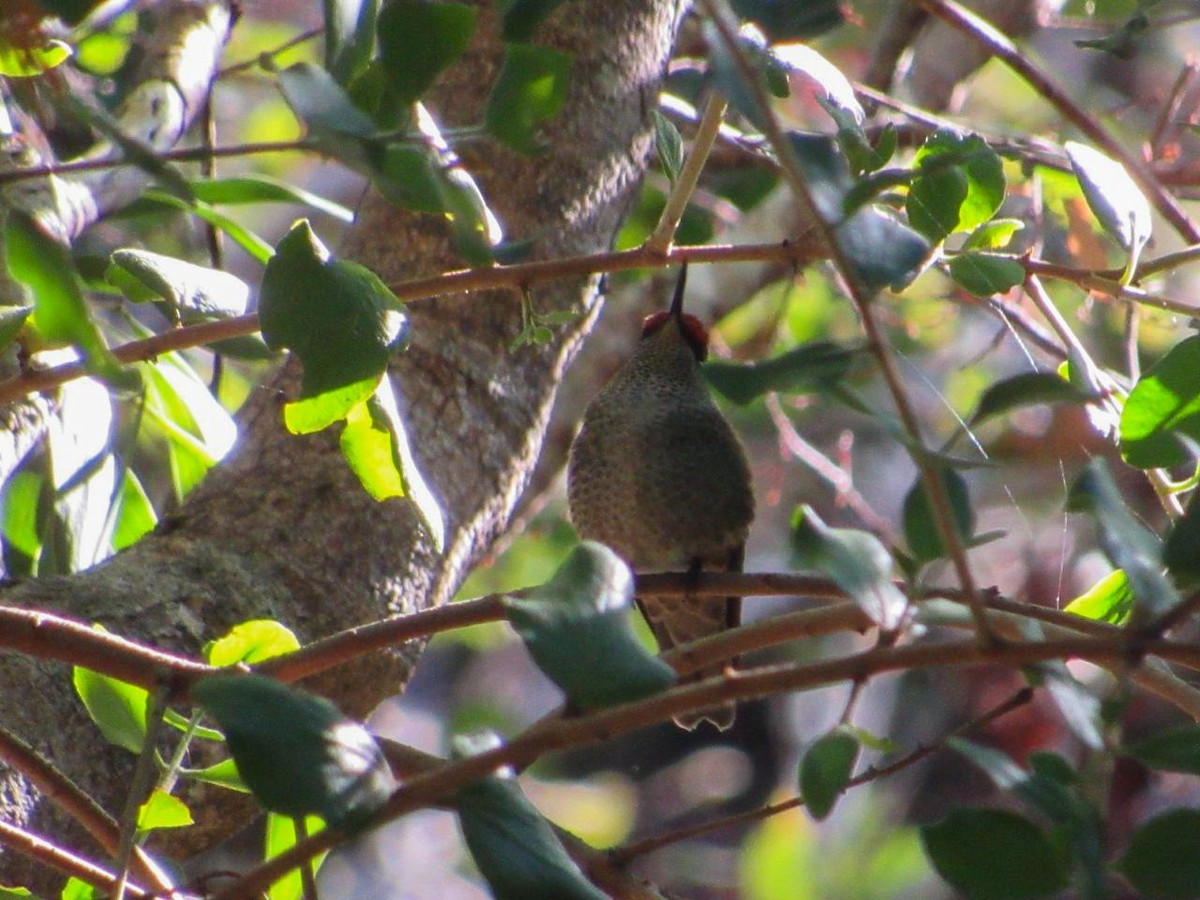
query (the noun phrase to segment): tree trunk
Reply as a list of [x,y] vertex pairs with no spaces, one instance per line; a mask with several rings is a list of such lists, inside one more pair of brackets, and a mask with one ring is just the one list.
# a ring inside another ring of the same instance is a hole
[[[412,305],[412,346],[394,365],[395,381],[417,460],[447,519],[445,551],[437,554],[425,529],[404,499],[375,503],[361,490],[338,452],[336,435],[291,436],[281,428],[280,407],[294,380],[289,370],[257,390],[240,414],[242,435],[236,448],[174,515],[135,547],[84,573],[8,586],[0,594],[3,603],[43,608],[102,623],[117,634],[192,654],[235,622],[258,617],[280,618],[306,641],[357,624],[446,602],[474,562],[504,530],[536,460],[556,388],[573,351],[595,318],[595,278],[535,290],[533,301],[539,310],[572,309],[581,315],[548,345],[508,350],[520,327],[520,298],[501,293],[442,297]],[[537,39],[575,54],[575,67],[566,108],[548,130],[550,150],[531,160],[489,145],[484,152],[461,154],[512,239],[533,238],[537,258],[593,252],[607,247],[644,170],[653,139],[648,120],[683,5],[675,0],[589,0],[562,6]],[[11,654],[0,660],[0,724],[28,741],[112,811],[120,811],[132,761],[128,754],[106,752],[97,729],[84,718],[65,667]],[[371,196],[340,255],[355,258],[391,282],[458,267],[441,217],[411,214]],[[475,44],[436,88],[429,107],[449,126],[478,122],[502,54],[492,13],[484,12]],[[422,647],[412,644],[394,655],[379,654],[339,670],[317,687],[358,717],[402,686]],[[5,773],[3,818],[56,836],[73,835],[19,776]],[[183,834],[188,852],[229,833],[239,822],[204,789],[187,798],[202,825]],[[0,866],[0,881],[45,889],[52,880],[9,852]]]

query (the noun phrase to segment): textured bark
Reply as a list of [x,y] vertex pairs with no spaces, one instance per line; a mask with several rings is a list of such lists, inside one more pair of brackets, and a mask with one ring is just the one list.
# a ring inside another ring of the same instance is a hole
[[[99,567],[72,577],[25,583],[0,591],[1,602],[49,608],[103,623],[119,633],[192,653],[235,621],[264,615],[282,619],[306,640],[389,614],[446,602],[471,565],[505,528],[538,454],[555,390],[573,350],[595,318],[594,279],[582,279],[533,292],[538,309],[578,309],[581,318],[546,347],[507,349],[520,327],[519,299],[505,294],[445,297],[413,305],[413,346],[393,367],[415,452],[446,517],[446,549],[440,555],[406,501],[372,502],[349,474],[332,434],[297,439],[282,431],[279,408],[293,381],[288,372],[257,391],[241,414],[242,437],[234,452],[153,535]],[[548,131],[553,148],[541,158],[524,159],[492,146],[478,156],[463,154],[512,239],[536,238],[534,255],[545,258],[606,248],[642,174],[653,139],[647,121],[681,10],[677,0],[590,0],[561,7],[538,39],[576,54],[568,106]],[[30,741],[112,810],[120,810],[130,759],[102,752],[95,728],[81,717],[64,668],[9,655],[0,662],[0,723]],[[458,267],[441,218],[410,214],[370,198],[341,255],[358,259],[390,282]],[[487,12],[475,44],[436,89],[430,106],[446,125],[476,122],[502,54]],[[392,656],[380,655],[334,673],[319,687],[357,716],[402,687],[420,646]],[[8,805],[1,815],[59,834],[61,829],[18,777],[8,775],[0,789]],[[237,826],[234,815],[209,803],[211,791],[188,798],[208,811],[205,827],[187,830],[191,846],[207,843]],[[0,868],[0,881],[47,884],[9,854]]]

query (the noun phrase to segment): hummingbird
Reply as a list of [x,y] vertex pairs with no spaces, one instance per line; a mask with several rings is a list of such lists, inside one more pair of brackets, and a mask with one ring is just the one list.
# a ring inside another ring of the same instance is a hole
[[[741,571],[754,504],[749,467],[741,443],[711,398],[700,368],[708,353],[708,332],[699,319],[682,311],[687,269],[684,263],[669,310],[646,317],[635,352],[589,404],[571,449],[568,466],[568,497],[570,516],[581,538],[598,541],[611,547],[636,572],[686,571],[694,578],[702,571]],[[638,604],[662,650],[739,625],[742,598],[684,596],[639,596]],[[690,730],[706,719],[722,731],[733,725],[734,707],[729,705],[675,718],[678,725]],[[694,674],[696,680],[722,673],[720,666]]]

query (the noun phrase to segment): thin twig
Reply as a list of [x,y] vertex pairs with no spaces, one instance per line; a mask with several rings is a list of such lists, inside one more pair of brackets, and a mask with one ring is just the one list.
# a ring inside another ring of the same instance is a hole
[[[651,837],[612,851],[610,855],[616,864],[625,865],[635,859],[680,842],[774,816],[805,805],[802,797],[787,800]],[[1002,703],[973,720],[950,731],[932,743],[920,747],[886,766],[871,766],[846,782],[846,790],[892,775],[919,762],[942,749],[950,738],[970,734],[986,727],[1001,717],[1027,704],[1033,697],[1033,688],[1024,687]]]
[[916,0],[919,6],[946,22],[983,47],[1006,64],[1026,81],[1070,122],[1101,148],[1120,162],[1147,195],[1160,214],[1191,244],[1200,243],[1200,230],[1175,199],[1163,186],[1143,159],[1132,153],[1086,110],[1075,101],[1005,35],[988,22],[952,0]]
[[666,253],[672,245],[676,231],[693,194],[720,128],[727,105],[723,98],[713,92],[709,97],[694,137],[691,148],[668,197],[656,227],[642,246],[649,252],[661,255]]

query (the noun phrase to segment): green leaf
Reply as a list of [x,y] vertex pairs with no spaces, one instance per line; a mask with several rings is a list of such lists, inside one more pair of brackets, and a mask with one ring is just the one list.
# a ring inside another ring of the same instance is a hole
[[1095,398],[1053,372],[1034,371],[1022,373],[1000,381],[985,390],[970,421],[970,425],[976,425],[988,419],[1008,414],[1016,409],[1031,405],[1048,404],[1078,404],[1087,402]]
[[66,882],[60,894],[60,900],[103,900],[99,889],[72,876]]
[[1100,700],[1082,683],[1072,675],[1066,664],[1059,660],[1045,661],[1031,669],[1046,687],[1068,727],[1084,746],[1097,751],[1103,749],[1104,743],[1102,735],[1102,712]]
[[35,564],[41,552],[43,541],[39,511],[46,482],[43,474],[28,468],[21,468],[0,489],[0,521],[4,538],[8,545],[26,556]]
[[853,734],[841,728],[829,732],[818,739],[803,756],[799,771],[799,784],[805,807],[814,818],[821,821],[828,816],[837,800],[844,791],[852,775],[860,750],[859,742]]
[[288,348],[299,356],[304,366],[300,396],[306,398],[380,377],[392,355],[403,345],[408,329],[403,307],[377,276],[357,263],[335,260],[313,232],[306,219],[301,221],[281,240],[264,273],[259,300],[259,316],[262,335],[272,349]]
[[294,633],[280,622],[267,619],[247,621],[234,626],[222,637],[205,645],[204,650],[205,661],[212,666],[224,667],[242,663],[251,665],[298,650],[301,644]]
[[1200,854],[1196,854],[1196,836],[1200,831],[1200,810],[1181,808],[1168,811],[1151,819],[1135,832],[1129,848],[1116,864],[1116,868],[1127,877],[1141,895],[1156,898],[1193,898],[1200,894]]
[[379,0],[323,0],[325,29],[325,68],[340,85],[347,86],[366,69],[375,48],[376,20],[379,8]]
[[843,4],[837,0],[807,0],[801,3],[772,0],[733,0],[731,5],[739,18],[756,23],[773,43],[806,39],[818,36],[834,28],[843,21]]
[[989,220],[978,227],[967,237],[962,246],[963,251],[976,250],[992,250],[1007,247],[1015,233],[1023,229],[1025,225],[1024,220],[1009,218]]
[[1151,769],[1200,775],[1200,726],[1192,722],[1165,728],[1145,738],[1121,747],[1122,754],[1132,758]]
[[608,896],[590,883],[564,849],[548,823],[526,798],[513,777],[488,777],[461,789],[454,800],[464,840],[478,869],[486,880],[496,900],[526,900],[540,897],[567,900],[603,900]]
[[443,196],[444,175],[428,151],[401,146],[389,146],[375,170],[375,184],[388,200],[415,211],[437,214],[445,212]]
[[1128,283],[1143,249],[1151,236],[1153,223],[1150,205],[1143,193],[1121,164],[1095,149],[1083,144],[1069,141],[1064,146],[1089,206],[1101,225],[1129,254],[1122,284]]
[[674,124],[657,110],[651,110],[651,116],[654,124],[656,139],[656,151],[659,162],[668,179],[673,183],[676,181],[683,164],[682,137]]
[[151,205],[161,205],[187,212],[214,226],[232,239],[255,260],[261,263],[267,263],[273,252],[273,248],[260,237],[237,221],[212,208],[208,204],[197,201],[186,201],[165,192],[154,190],[146,190],[139,201]]
[[1163,571],[1162,546],[1158,539],[1135,519],[1122,498],[1105,463],[1098,459],[1092,459],[1072,485],[1067,502],[1067,510],[1087,512],[1095,518],[1099,527],[1101,547],[1114,565],[1124,570],[1134,595],[1133,621],[1144,623],[1173,609],[1181,601],[1178,594]]
[[195,823],[186,804],[178,798],[157,788],[138,809],[137,830],[143,832],[159,829],[185,827]]
[[1001,791],[1010,792],[1057,825],[1063,825],[1077,831],[1082,831],[1095,824],[1095,815],[1089,806],[1074,793],[1068,781],[1062,777],[1065,762],[1061,765],[1048,765],[1044,758],[1031,772],[1023,768],[1004,752],[959,738],[950,738],[947,743],[986,773]]
[[0,76],[19,78],[37,76],[60,65],[72,55],[72,48],[62,41],[50,39],[42,47],[16,46],[4,35],[0,33]]
[[245,313],[249,296],[249,287],[240,279],[226,272],[197,265],[172,257],[143,250],[119,249],[111,254],[112,266],[134,278],[140,286],[171,304],[184,322],[235,317]]
[[593,542],[580,543],[548,582],[523,597],[506,597],[505,604],[509,622],[521,637],[538,667],[581,709],[593,709],[638,700],[669,688],[677,680],[673,669],[648,652],[637,638],[629,617],[633,596],[633,579],[630,570],[609,548]]
[[284,423],[290,433],[299,435],[315,433],[349,417],[375,392],[382,380],[382,374],[375,374],[358,381],[308,397],[284,404]]
[[98,726],[108,742],[136,754],[141,752],[147,731],[147,713],[150,697],[145,689],[106,676],[92,670],[77,666],[73,668],[73,684],[90,717]]
[[41,340],[52,346],[74,345],[81,352],[86,370],[116,387],[134,390],[142,383],[136,370],[123,367],[109,350],[87,307],[74,263],[66,247],[46,234],[35,221],[23,213],[12,211],[7,217],[4,242],[8,270],[13,279],[27,287],[32,295],[34,310],[24,323],[24,327],[31,327]]
[[1116,625],[1124,625],[1128,620],[1133,608],[1134,597],[1125,572],[1118,568],[1109,573],[1081,595],[1075,598],[1064,608],[1065,612]]
[[10,346],[21,332],[26,321],[34,310],[34,306],[0,306],[0,352]]
[[1193,335],[1178,343],[1161,359],[1144,373],[1130,393],[1124,405],[1120,421],[1119,438],[1121,453],[1126,462],[1140,468],[1171,467],[1187,461],[1191,456],[1178,439],[1177,434],[1200,442],[1200,335]]
[[428,530],[435,550],[440,553],[444,548],[445,522],[438,502],[425,480],[413,456],[405,425],[400,415],[390,379],[384,378],[366,403],[350,411],[340,441],[343,454],[364,487],[376,499],[398,496],[407,496]]
[[403,474],[395,445],[394,434],[389,419],[377,405],[364,400],[352,408],[346,415],[346,425],[340,439],[342,450],[350,466],[366,490],[377,500],[404,496],[406,492]]
[[354,212],[346,206],[296,186],[260,174],[249,174],[245,176],[189,182],[197,200],[204,203],[233,205],[271,203],[291,203],[302,204],[346,223],[353,222]]
[[772,359],[745,364],[714,361],[703,364],[702,371],[710,385],[728,399],[739,404],[745,404],[768,392],[800,393],[824,391],[844,381],[849,375],[856,360],[862,353],[861,348],[847,348],[828,341],[815,341],[800,346]]
[[502,26],[502,35],[505,41],[527,42],[531,40],[538,26],[564,0],[505,0],[502,4],[503,13]]
[[465,4],[424,0],[388,0],[379,18],[380,55],[390,88],[394,91],[400,103],[409,104],[417,101],[432,85],[439,74],[464,52],[475,30],[478,10]]
[[831,528],[824,523],[811,508],[806,505],[799,508],[792,522],[792,542],[799,564],[826,574],[846,591],[863,612],[882,629],[891,630],[898,627],[907,608],[907,599],[891,580],[892,560],[885,547],[871,534],[859,530]]
[[975,296],[986,297],[1004,293],[1025,281],[1025,270],[1019,261],[1011,257],[973,252],[956,254],[948,263],[949,274],[958,285]]
[[0,900],[28,900],[31,898],[36,899],[32,893],[26,888],[22,887],[16,887],[0,886]]
[[214,785],[244,793],[251,793],[241,778],[233,759],[226,759],[214,765],[200,769],[182,769],[182,774],[192,780]]
[[[906,496],[903,507],[903,522],[905,538],[910,552],[916,561],[923,564],[945,556],[946,552],[938,529],[934,511],[931,505],[922,479],[918,478]],[[960,474],[949,466],[939,466],[938,471],[950,503],[954,527],[965,544],[970,544],[974,536],[975,518],[966,482]]]
[[[264,846],[264,861],[272,859],[286,852],[298,843],[300,836],[297,832],[297,819],[289,816],[267,813]],[[265,894],[266,900],[316,900],[305,893],[303,877],[299,869],[293,869],[284,876],[273,883]],[[324,824],[319,817],[308,816],[303,820],[306,833],[312,835],[321,830]],[[323,852],[310,863],[316,871],[327,854]]]
[[276,74],[285,99],[294,112],[304,123],[312,139],[318,143],[323,151],[354,168],[359,169],[369,165],[366,141],[375,137],[377,128],[371,117],[355,105],[352,99],[327,71],[310,63],[302,61]]
[[312,814],[322,816],[332,827],[351,831],[363,824],[387,800],[396,783],[378,745],[363,725],[344,718],[331,702],[259,675],[219,675],[203,677],[192,686],[192,696],[221,727],[242,779],[267,810],[293,816]]
[[134,544],[153,529],[158,520],[152,505],[140,481],[132,470],[125,468],[123,475],[118,514],[112,538],[113,551],[118,551]]
[[1045,833],[1023,815],[1003,810],[960,807],[952,810],[943,821],[921,828],[921,836],[927,854],[939,874],[954,887],[975,900],[1019,900],[1051,896],[1067,886],[1068,870],[1062,856]]
[[487,101],[484,124],[490,134],[517,152],[531,155],[545,149],[538,133],[540,128],[557,115],[566,98],[568,80],[573,66],[573,56],[547,47],[514,43],[507,46],[503,65]]
[[905,204],[911,225],[935,243],[955,231],[971,231],[991,218],[999,208],[1005,196],[1006,184],[1001,159],[980,137],[942,128],[930,135],[915,156],[914,165],[917,175],[912,182]]

